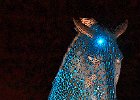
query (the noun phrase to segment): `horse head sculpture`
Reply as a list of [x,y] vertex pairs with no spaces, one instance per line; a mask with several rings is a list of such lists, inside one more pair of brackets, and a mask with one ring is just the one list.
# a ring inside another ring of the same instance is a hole
[[118,47],[116,40],[121,34],[125,32],[126,28],[127,28],[128,22],[127,20],[116,28],[114,32],[109,31],[108,29],[98,24],[98,23],[95,19],[91,18],[81,18],[77,20],[73,19],[75,25],[75,29],[78,33],[78,34],[74,39],[63,59],[63,61],[57,74],[53,82],[53,86],[52,88],[48,99],[51,100],[116,100],[116,86],[119,78],[121,66],[121,62],[123,58],[123,56],[121,52]]

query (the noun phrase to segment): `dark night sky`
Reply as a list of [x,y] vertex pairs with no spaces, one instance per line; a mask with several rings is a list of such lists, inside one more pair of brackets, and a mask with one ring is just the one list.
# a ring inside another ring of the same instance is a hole
[[140,96],[140,65],[138,60],[140,60],[140,27],[139,29],[140,23],[139,19],[140,17],[140,13],[138,0],[75,0],[0,0],[0,100],[47,100],[48,95],[50,90],[52,86],[51,83],[56,75],[65,53],[68,47],[77,33],[74,29],[74,25],[71,18],[88,17],[93,17],[100,23],[112,30],[126,19],[128,19],[129,23],[128,28],[124,34],[118,38],[118,44],[124,56],[122,63],[122,67],[119,82],[117,86],[117,92],[118,100],[139,100]]

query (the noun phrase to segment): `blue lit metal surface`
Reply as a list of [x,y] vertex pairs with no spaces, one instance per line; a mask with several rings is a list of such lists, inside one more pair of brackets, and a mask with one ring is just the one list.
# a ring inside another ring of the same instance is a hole
[[79,35],[76,41],[73,41],[68,52],[66,54],[63,60],[63,62],[53,82],[53,86],[49,96],[49,100],[116,100],[116,87],[114,77],[115,79],[115,70],[114,63],[116,59],[117,59],[121,60],[123,56],[122,55],[116,43],[116,39],[115,39],[114,35],[105,29],[104,29],[100,26],[96,24],[91,27],[91,29],[97,30],[93,33],[93,38],[89,38],[89,37],[83,34]]

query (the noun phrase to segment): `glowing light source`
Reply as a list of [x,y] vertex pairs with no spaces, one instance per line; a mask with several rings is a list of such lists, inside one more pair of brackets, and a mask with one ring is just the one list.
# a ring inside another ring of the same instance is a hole
[[97,43],[100,45],[104,44],[105,42],[104,38],[101,37],[97,39]]

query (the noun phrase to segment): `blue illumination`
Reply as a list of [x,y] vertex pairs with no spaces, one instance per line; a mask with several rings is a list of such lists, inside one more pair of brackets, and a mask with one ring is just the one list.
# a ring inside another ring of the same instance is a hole
[[99,38],[97,41],[97,43],[101,45],[102,44],[104,43],[104,39],[103,38]]
[[106,42],[106,40],[104,36],[99,36],[101,37],[97,37],[97,38],[94,43],[95,43],[96,48],[97,47],[101,47],[105,46]]
[[116,43],[113,39],[110,33],[106,34],[105,34],[103,29],[102,31],[100,26],[96,27],[97,25],[92,28],[96,28],[92,39],[84,34],[81,34],[76,41],[75,39],[71,45],[70,49],[66,54],[64,58],[61,66],[53,82],[52,87],[52,88],[49,95],[48,100],[94,100],[109,100],[116,100],[116,90],[115,77],[115,66],[114,61],[116,61],[116,59],[120,59],[124,58],[118,47]]

